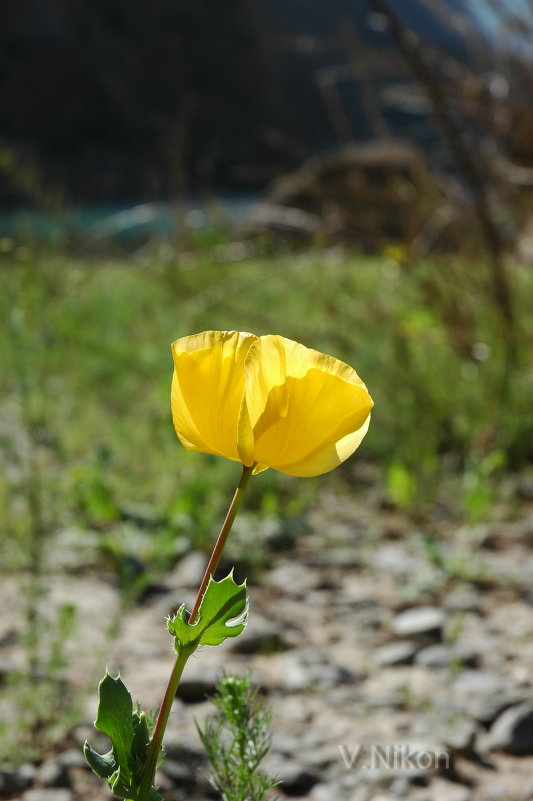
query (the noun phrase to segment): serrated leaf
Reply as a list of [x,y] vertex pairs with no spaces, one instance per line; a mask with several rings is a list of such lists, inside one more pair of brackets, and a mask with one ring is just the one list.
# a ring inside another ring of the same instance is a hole
[[109,752],[103,755],[101,755],[94,750],[86,740],[83,750],[86,761],[96,775],[103,779],[108,779],[115,771],[118,767],[115,759],[113,749]]
[[99,686],[99,704],[97,718],[94,725],[110,738],[116,756],[116,760],[123,770],[127,770],[129,756],[133,740],[133,730],[132,721],[133,707],[131,695],[118,675],[115,679],[107,672]]
[[[86,742],[84,748],[84,755],[91,769],[101,778],[107,778],[110,787],[115,795],[130,801],[138,801],[138,795],[150,750],[150,735],[146,714],[138,710],[134,711],[131,696],[120,677],[114,678],[107,672],[99,687],[99,705],[95,726],[111,739],[113,748],[108,754],[100,755]],[[152,784],[148,796],[148,801],[163,801],[163,797]]]
[[248,605],[246,586],[246,580],[240,586],[235,583],[232,571],[227,577],[217,582],[211,577],[199,608],[197,620],[191,625],[187,622],[188,614],[185,605],[181,606],[174,617],[168,621],[168,629],[175,639],[175,648],[177,652],[193,651],[200,645],[208,645],[215,646],[221,643],[228,637],[235,637],[245,629]]

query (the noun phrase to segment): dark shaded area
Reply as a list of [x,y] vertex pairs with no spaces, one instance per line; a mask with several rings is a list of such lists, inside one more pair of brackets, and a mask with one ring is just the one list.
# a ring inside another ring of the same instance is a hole
[[[74,1],[7,0],[0,9],[0,118],[2,169],[0,198],[4,206],[36,195],[16,173],[31,170],[74,202],[146,200],[215,189],[256,189],[317,151],[351,139],[362,140],[412,125],[412,116],[397,111],[383,112],[374,101],[378,85],[408,75],[400,58],[382,58],[383,46],[391,52],[392,43],[364,2],[326,2],[229,0],[222,4],[213,0],[154,0],[148,4],[142,0]],[[465,56],[463,40],[419,0],[402,3],[403,22],[456,55]],[[429,144],[435,136],[431,126],[419,126],[418,139]],[[454,11],[461,7],[459,0],[447,0],[444,6]]]
[[170,0],[143,1],[77,2],[28,0],[3,6],[0,22],[1,129],[4,141],[30,154],[75,197],[93,200],[124,197],[155,197],[170,194],[190,183],[224,184],[233,180],[229,172],[233,164],[266,164],[276,159],[275,148],[261,141],[261,129],[267,125],[271,106],[268,79],[254,15],[243,0],[231,0],[223,4],[206,0],[192,4]]

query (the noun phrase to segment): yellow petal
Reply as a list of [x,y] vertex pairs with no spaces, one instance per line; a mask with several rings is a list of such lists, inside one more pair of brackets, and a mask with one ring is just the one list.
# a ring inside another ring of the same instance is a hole
[[249,465],[253,463],[253,443],[251,429],[242,421],[239,429],[240,435],[239,442],[237,436],[239,415],[243,398],[244,382],[244,361],[250,347],[256,338],[251,334],[231,331],[227,332],[208,331],[179,339],[172,344],[174,367],[171,395],[172,416],[175,429],[180,440],[187,449],[220,455]]
[[280,471],[293,476],[304,477],[316,476],[330,471],[346,460],[358,448],[367,432],[369,427],[371,414],[358,430],[346,436],[335,443],[331,444],[293,465],[284,465]]
[[245,364],[245,405],[240,422],[246,417],[254,436],[254,461],[292,475],[311,476],[331,470],[347,458],[360,443],[368,427],[368,419],[373,402],[364,384],[353,369],[341,361],[279,336],[264,336],[256,340],[249,349]]

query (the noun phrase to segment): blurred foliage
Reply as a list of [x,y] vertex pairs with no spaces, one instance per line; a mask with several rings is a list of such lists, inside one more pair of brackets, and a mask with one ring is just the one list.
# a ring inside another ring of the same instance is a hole
[[[52,253],[24,253],[24,259],[6,253],[1,259],[2,403],[0,410],[0,443],[5,466],[0,495],[11,537],[4,539],[11,558],[24,559],[25,512],[21,503],[37,470],[46,502],[42,526],[54,528],[74,523],[108,534],[117,524],[133,523],[138,529],[157,533],[161,543],[187,536],[203,547],[209,539],[236,476],[236,465],[209,456],[188,454],[177,442],[170,419],[169,386],[171,371],[170,342],[181,335],[209,328],[279,332],[352,363],[369,386],[376,404],[372,426],[361,450],[341,473],[349,481],[356,460],[374,460],[382,466],[392,500],[407,507],[416,496],[432,497],[444,462],[468,471],[465,487],[474,506],[474,476],[490,477],[504,459],[509,469],[519,468],[531,458],[532,424],[529,408],[533,377],[526,358],[531,317],[526,313],[533,291],[531,275],[516,264],[513,269],[520,324],[521,361],[511,377],[506,376],[498,316],[484,291],[483,265],[462,264],[459,257],[405,264],[390,257],[352,256],[340,248],[317,249],[304,253],[282,252],[235,261],[215,259],[211,242],[180,259],[168,246],[154,246],[133,261],[76,259]],[[291,496],[312,492],[308,485],[269,471],[252,485],[248,504],[259,512],[281,514]]]

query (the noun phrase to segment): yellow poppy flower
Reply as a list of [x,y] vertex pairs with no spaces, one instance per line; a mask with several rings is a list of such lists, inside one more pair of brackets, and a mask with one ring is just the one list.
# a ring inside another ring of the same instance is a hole
[[255,337],[251,334],[209,331],[173,342],[174,371],[171,399],[174,427],[185,448],[221,455],[253,467],[255,472],[271,467],[281,472],[296,476],[314,476],[332,470],[350,456],[360,444],[368,429],[373,402],[364,384],[353,369],[343,362],[280,336]]

